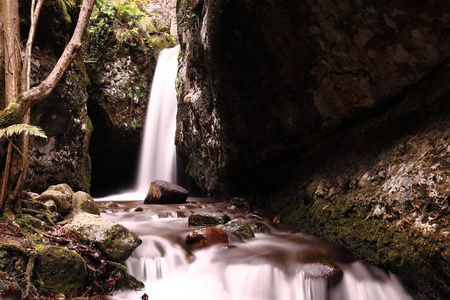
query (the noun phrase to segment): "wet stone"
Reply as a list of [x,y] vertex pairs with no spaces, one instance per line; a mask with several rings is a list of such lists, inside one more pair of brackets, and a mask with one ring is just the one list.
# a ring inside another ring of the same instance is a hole
[[144,204],[174,204],[185,203],[187,199],[189,191],[180,186],[166,181],[160,180],[154,180],[151,184],[148,192],[144,201]]
[[248,223],[244,221],[238,220],[233,220],[223,225],[219,225],[216,227],[225,231],[233,233],[240,237],[242,239],[247,239],[254,238],[255,236],[252,229]]
[[229,216],[223,213],[194,213],[189,216],[188,221],[188,225],[191,226],[215,226],[220,224],[224,224],[230,221],[231,219]]
[[194,231],[190,233],[186,236],[186,243],[192,250],[208,247],[215,244],[224,244],[228,243],[228,237],[225,231],[212,227],[208,227],[206,228],[202,228]]
[[230,202],[228,209],[234,210],[238,210],[239,209],[244,210],[251,209],[251,204],[244,198],[238,197],[234,197]]
[[319,278],[326,279],[329,284],[335,284],[339,283],[343,276],[343,271],[332,261],[319,253],[315,252],[307,252],[299,255],[297,259],[300,265],[300,269],[304,272],[306,277],[311,278]]

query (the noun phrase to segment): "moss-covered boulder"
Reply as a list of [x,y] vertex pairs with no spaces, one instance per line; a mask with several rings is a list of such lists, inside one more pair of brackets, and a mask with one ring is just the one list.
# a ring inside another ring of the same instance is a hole
[[218,225],[217,228],[232,233],[236,235],[240,238],[243,239],[247,239],[254,238],[255,236],[251,227],[247,222],[240,220],[235,219],[237,220],[234,220],[230,221],[223,225]]
[[58,191],[66,195],[70,195],[69,196],[74,194],[74,193],[73,189],[67,184],[63,183],[62,184],[52,185],[46,190],[53,190]]
[[65,225],[65,227],[70,233],[84,242],[94,244],[112,261],[121,262],[125,261],[131,254],[142,242],[142,241],[137,235],[126,228],[123,225],[115,223],[97,215],[86,213],[78,213],[74,218],[70,224]]
[[75,213],[79,213],[83,212],[98,215],[100,215],[100,210],[99,208],[92,197],[88,194],[82,191],[79,191],[72,195],[72,203],[73,209]]
[[57,212],[62,215],[66,215],[67,214],[72,210],[72,206],[70,202],[71,200],[71,196],[62,192],[55,190],[47,190],[41,194],[37,199],[38,201],[42,202],[46,202],[50,200],[54,201],[55,205],[56,203]]
[[35,267],[37,280],[39,281],[41,290],[52,294],[62,293],[68,296],[77,294],[84,288],[87,278],[87,271],[84,261],[80,255],[75,252],[62,247],[54,246],[48,246],[40,245],[35,248],[36,258]]
[[191,226],[215,226],[220,224],[224,224],[230,221],[231,219],[229,216],[223,213],[194,213],[189,216],[188,221],[188,225]]

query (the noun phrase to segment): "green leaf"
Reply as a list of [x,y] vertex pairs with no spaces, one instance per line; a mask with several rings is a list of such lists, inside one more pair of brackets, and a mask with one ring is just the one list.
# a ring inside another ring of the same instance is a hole
[[26,124],[15,124],[2,129],[0,129],[0,137],[4,135],[8,136],[9,137],[15,134],[20,134],[24,132],[29,134],[30,135],[47,139],[47,137],[45,133],[40,127]]

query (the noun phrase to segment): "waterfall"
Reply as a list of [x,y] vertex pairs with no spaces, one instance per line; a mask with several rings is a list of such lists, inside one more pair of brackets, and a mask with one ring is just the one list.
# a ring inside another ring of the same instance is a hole
[[174,142],[175,138],[177,103],[175,82],[177,73],[177,61],[179,50],[179,44],[177,47],[162,50],[159,54],[152,85],[143,135],[144,136],[140,152],[138,176],[133,190],[119,194],[96,199],[98,201],[137,200],[143,200],[149,188],[151,182],[158,179],[176,183],[176,151]]

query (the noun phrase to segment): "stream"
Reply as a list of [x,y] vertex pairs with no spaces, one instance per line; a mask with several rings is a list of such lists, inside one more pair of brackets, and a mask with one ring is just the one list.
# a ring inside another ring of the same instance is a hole
[[[108,299],[124,300],[139,299],[146,294],[150,300],[174,299],[211,300],[235,300],[239,299],[256,300],[327,300],[379,300],[412,299],[405,291],[398,279],[390,273],[355,259],[350,251],[339,246],[302,233],[294,233],[285,224],[272,222],[274,216],[266,211],[254,209],[239,209],[229,205],[229,202],[205,198],[188,198],[187,203],[176,205],[146,205],[136,201],[113,202],[119,205],[115,208],[105,209],[102,215],[111,220],[122,224],[139,235],[143,242],[126,262],[129,272],[145,284],[145,290],[141,291],[124,290],[111,295]],[[200,227],[188,227],[188,215],[201,212],[222,212],[235,219],[243,220],[249,223],[255,233],[255,238],[243,240],[232,233],[228,233],[229,242],[191,251],[185,244],[186,235]],[[326,276],[331,272],[330,265],[338,266],[344,275],[333,282],[327,282]],[[305,261],[305,257],[314,257],[314,261]]]

